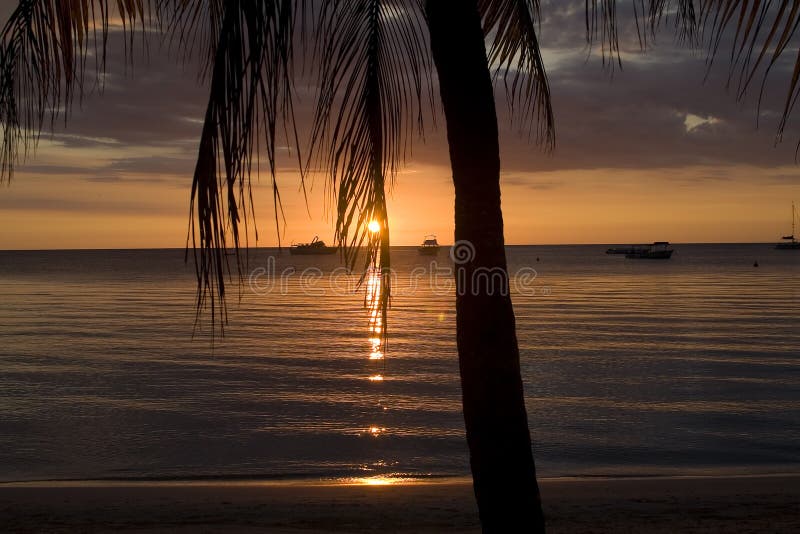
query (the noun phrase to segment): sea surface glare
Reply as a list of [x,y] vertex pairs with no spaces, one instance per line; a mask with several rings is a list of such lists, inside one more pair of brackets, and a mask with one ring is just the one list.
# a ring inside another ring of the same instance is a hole
[[[381,345],[355,276],[341,270],[338,256],[292,256],[274,249],[251,250],[240,299],[234,282],[229,286],[227,334],[211,343],[208,311],[194,337],[196,284],[193,263],[183,264],[183,250],[45,251],[0,251],[0,481],[75,479],[355,479],[373,477],[409,478],[468,475],[469,467],[460,406],[452,264],[444,247],[436,258],[420,256],[414,248],[396,248],[391,256],[396,274],[388,320],[389,346]],[[800,457],[800,251],[778,251],[768,244],[678,245],[671,261],[632,260],[604,254],[606,246],[523,246],[507,248],[527,402],[539,476],[576,476],[798,472]]]

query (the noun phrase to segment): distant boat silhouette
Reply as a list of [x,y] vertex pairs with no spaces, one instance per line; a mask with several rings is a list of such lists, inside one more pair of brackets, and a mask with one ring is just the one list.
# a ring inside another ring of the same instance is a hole
[[784,242],[776,244],[775,248],[779,250],[800,250],[800,244],[795,237],[796,218],[796,210],[794,202],[792,204],[792,231],[791,235],[781,237]]
[[648,247],[647,245],[631,245],[630,247],[610,248],[606,250],[606,254],[613,255],[621,255],[634,254],[640,252],[646,251]]
[[319,240],[318,236],[315,236],[313,240],[309,243],[303,243],[295,244],[290,247],[290,253],[293,255],[328,255],[333,254],[337,251],[337,247],[327,247],[323,241]]
[[436,236],[431,234],[432,235],[426,235],[424,240],[422,244],[418,247],[418,252],[423,255],[437,255],[439,251],[440,246],[436,240]]
[[653,244],[640,249],[636,249],[630,253],[626,254],[625,257],[629,259],[670,259],[674,251],[675,250],[669,247],[669,242],[654,242]]
[[655,242],[651,245],[632,245],[628,247],[616,247],[607,249],[605,254],[614,255],[625,255],[626,258],[633,259],[669,259],[674,251],[673,249],[669,248],[669,242]]

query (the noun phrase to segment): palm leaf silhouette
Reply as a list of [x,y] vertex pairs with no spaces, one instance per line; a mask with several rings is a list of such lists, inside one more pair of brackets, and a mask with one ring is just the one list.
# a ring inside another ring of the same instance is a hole
[[[735,86],[735,98],[742,101],[756,79],[760,79],[758,106],[759,110],[770,74],[792,43],[797,46],[796,32],[800,21],[800,3],[792,0],[633,0],[640,41],[644,47],[649,37],[654,37],[658,29],[668,18],[672,17],[676,33],[681,40],[691,45],[704,47],[707,51],[707,64],[710,71],[724,47],[728,46],[728,86]],[[621,63],[616,0],[587,0],[586,30],[588,42],[601,41],[604,61],[609,53],[616,56]],[[782,112],[777,127],[776,142],[780,142],[800,92],[800,53],[794,60],[793,71],[788,85]]]
[[225,308],[225,278],[231,272],[226,252],[229,247],[235,250],[237,275],[242,278],[246,261],[240,253],[243,243],[249,245],[249,219],[253,209],[251,178],[254,165],[258,171],[260,158],[259,147],[263,141],[272,182],[277,217],[281,207],[277,185],[275,150],[279,133],[278,124],[291,111],[291,59],[293,28],[295,13],[291,1],[257,2],[234,0],[224,2],[215,55],[210,61],[210,96],[206,111],[192,187],[190,213],[190,235],[194,250],[198,281],[198,315],[210,299],[212,324],[219,315],[221,329],[227,319]]
[[[371,268],[381,267],[380,288],[370,293],[380,300],[369,305],[380,310],[385,334],[386,312],[391,293],[390,281],[389,226],[386,197],[398,169],[409,154],[414,133],[423,133],[423,108],[433,100],[430,74],[431,68],[422,10],[418,3],[387,0],[343,0],[324,4],[319,14],[320,27],[327,30],[318,33],[315,58],[319,66],[319,95],[311,137],[311,152],[320,167],[330,174],[329,187],[336,205],[336,237],[347,265],[353,268],[363,247],[364,272]],[[380,233],[371,233],[367,227],[373,219],[381,225]]]
[[98,73],[105,68],[106,46],[112,16],[118,16],[131,39],[136,31],[144,29],[150,13],[148,4],[139,0],[117,1],[116,9],[112,11],[108,1],[95,1],[21,0],[0,33],[0,121],[3,137],[0,152],[0,181],[10,181],[15,164],[35,146],[49,117],[50,128],[60,115],[66,121],[76,97],[85,93],[84,74],[90,51]]
[[[336,208],[336,239],[349,266],[355,266],[359,249],[365,252],[363,265],[390,266],[386,197],[397,170],[409,153],[414,132],[421,133],[428,106],[433,107],[432,76],[424,17],[420,0],[116,0],[21,0],[0,34],[0,122],[2,129],[0,180],[10,181],[16,164],[34,148],[42,132],[60,118],[67,119],[75,98],[94,88],[85,86],[86,64],[93,60],[97,75],[104,72],[107,39],[114,21],[121,20],[128,48],[134,46],[135,33],[158,32],[186,58],[200,57],[210,89],[192,188],[189,237],[194,251],[198,282],[198,313],[210,305],[212,322],[225,323],[226,278],[235,275],[242,279],[253,216],[251,174],[260,172],[262,154],[271,178],[278,226],[281,214],[274,149],[282,135],[299,151],[300,145],[294,120],[293,59],[295,44],[311,36],[311,60],[320,89],[304,172],[314,162],[330,174],[329,186]],[[796,43],[796,32],[800,19],[800,2],[785,0],[632,0],[639,37],[643,47],[670,18],[680,40],[707,48],[709,69],[728,45],[728,74],[737,99],[742,99],[761,74],[759,97],[776,65]],[[549,146],[555,138],[549,88],[536,30],[540,15],[539,0],[477,0],[497,80],[502,78],[514,119],[536,131],[536,139]],[[601,43],[603,59],[621,62],[617,0],[585,0],[587,41]],[[780,141],[800,93],[800,59],[797,55],[776,133]],[[380,292],[384,318],[390,292],[388,276]],[[368,233],[367,224],[375,218],[385,230],[378,236]],[[235,249],[235,265],[228,265],[226,249]]]
[[555,127],[548,79],[542,59],[536,28],[540,15],[539,0],[480,0],[478,4],[484,23],[484,33],[490,38],[489,63],[495,66],[495,76],[502,75],[513,120],[519,113],[521,120],[521,124],[536,129],[536,140],[551,148],[555,138]]

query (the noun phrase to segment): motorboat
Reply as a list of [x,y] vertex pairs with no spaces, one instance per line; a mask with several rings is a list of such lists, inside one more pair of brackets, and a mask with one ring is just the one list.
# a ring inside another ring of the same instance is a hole
[[438,254],[440,247],[437,240],[435,235],[427,235],[424,240],[422,244],[418,248],[418,252],[422,255],[429,255],[433,256]]
[[328,255],[336,253],[337,247],[326,246],[326,244],[316,236],[310,243],[300,243],[291,245],[290,252],[293,255]]

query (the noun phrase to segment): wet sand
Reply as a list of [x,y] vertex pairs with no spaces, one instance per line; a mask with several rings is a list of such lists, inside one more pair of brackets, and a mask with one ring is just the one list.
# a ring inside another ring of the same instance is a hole
[[[192,483],[75,483],[20,485],[0,485],[0,529],[4,532],[106,532],[115,531],[180,532],[428,532],[479,532],[479,523],[470,485],[462,479],[435,483],[379,485],[337,485],[198,482]],[[771,476],[601,479],[556,479],[540,481],[549,533],[623,532],[671,533],[676,532],[800,532],[800,475],[777,475]]]

